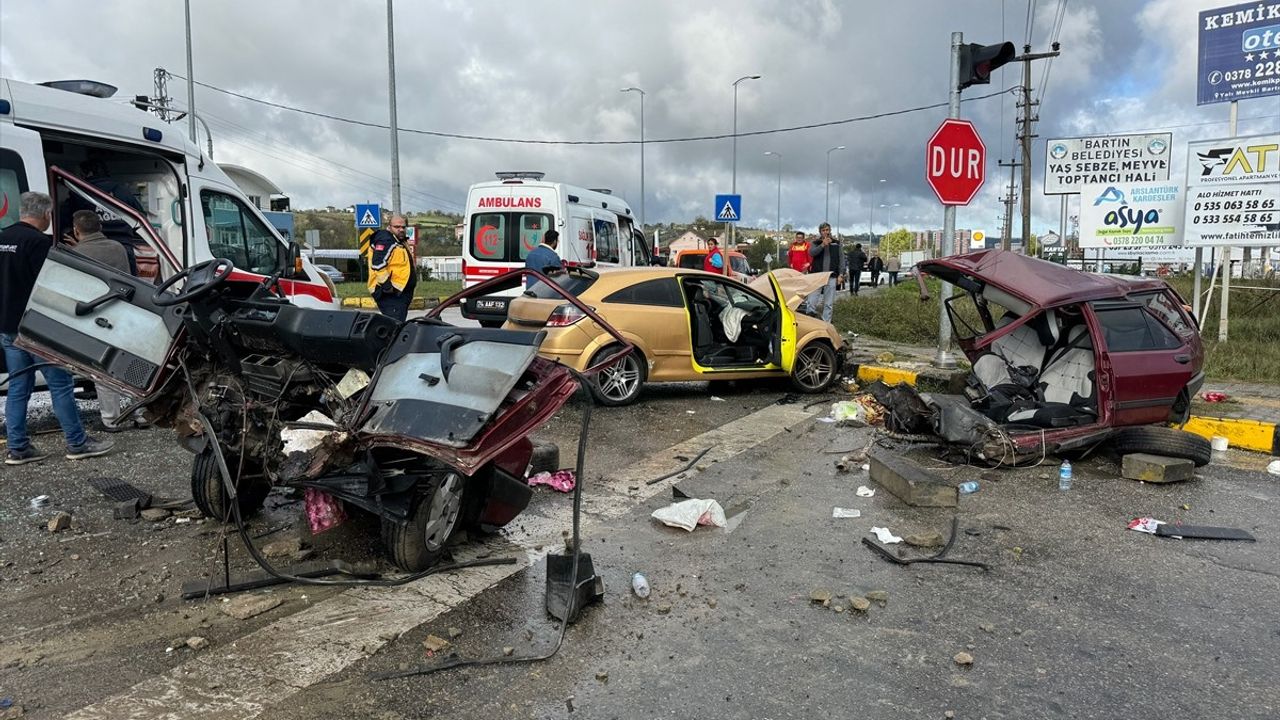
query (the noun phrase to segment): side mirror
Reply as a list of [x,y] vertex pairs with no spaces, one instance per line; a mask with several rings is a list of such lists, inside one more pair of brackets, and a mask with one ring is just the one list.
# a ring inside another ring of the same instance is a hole
[[277,252],[277,266],[280,276],[286,278],[296,278],[305,276],[300,245],[290,241],[278,246]]

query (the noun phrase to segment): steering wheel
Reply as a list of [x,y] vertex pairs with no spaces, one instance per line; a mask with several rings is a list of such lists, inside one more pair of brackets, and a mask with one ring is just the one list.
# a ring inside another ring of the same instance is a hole
[[[154,290],[153,303],[159,307],[168,307],[198,299],[205,296],[224,283],[234,270],[234,262],[225,258],[215,258],[184,269],[170,277]],[[182,292],[171,294],[167,293],[179,280],[187,280]]]

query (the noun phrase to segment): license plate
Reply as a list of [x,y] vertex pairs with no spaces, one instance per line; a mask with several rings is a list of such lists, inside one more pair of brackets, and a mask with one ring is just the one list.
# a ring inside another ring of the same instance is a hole
[[476,310],[505,310],[507,304],[507,300],[496,299],[480,299],[476,301]]

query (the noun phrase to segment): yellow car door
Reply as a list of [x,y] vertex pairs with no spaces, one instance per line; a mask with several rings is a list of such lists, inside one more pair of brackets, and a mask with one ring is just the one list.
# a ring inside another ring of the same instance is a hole
[[776,276],[771,271],[768,275],[774,297],[774,301],[778,309],[778,345],[779,353],[778,362],[786,373],[790,373],[794,365],[797,351],[797,325],[794,311],[785,300],[785,296]]

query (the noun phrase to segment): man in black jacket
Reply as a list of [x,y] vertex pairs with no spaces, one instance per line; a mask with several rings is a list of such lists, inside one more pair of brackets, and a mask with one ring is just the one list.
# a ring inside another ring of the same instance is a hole
[[[0,339],[9,375],[9,384],[5,411],[7,435],[5,464],[18,465],[39,461],[49,457],[32,444],[26,428],[26,412],[33,385],[33,372],[27,369],[40,361],[14,344],[24,311],[33,291],[37,277],[52,245],[52,239],[45,233],[52,221],[52,201],[48,195],[38,192],[28,192],[20,195],[19,222],[0,232]],[[66,458],[75,460],[105,455],[112,449],[112,443],[99,441],[86,434],[75,402],[73,379],[67,371],[59,367],[43,367],[38,371],[43,375],[51,395],[53,409],[64,433],[67,445]]]
[[867,261],[867,257],[862,248],[861,243],[857,243],[849,253],[847,262],[850,276],[850,291],[851,295],[857,295],[860,289],[861,275],[866,266]]
[[871,284],[873,288],[878,286],[881,272],[884,270],[884,263],[877,251],[873,251],[872,255],[868,262],[868,268],[871,278]]
[[827,322],[831,320],[835,298],[837,279],[845,273],[844,258],[839,240],[832,237],[830,224],[824,222],[819,227],[820,238],[811,245],[809,252],[811,262],[808,273],[828,273],[827,285],[815,291],[807,298],[806,303],[812,308],[820,296],[823,302],[822,319]]

